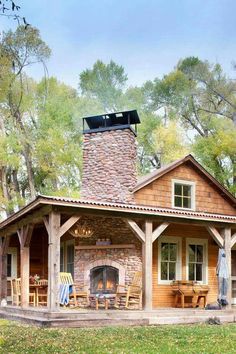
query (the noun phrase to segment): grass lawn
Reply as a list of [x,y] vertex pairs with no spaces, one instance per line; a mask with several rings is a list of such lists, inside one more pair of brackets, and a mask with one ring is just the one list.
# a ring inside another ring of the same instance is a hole
[[157,353],[212,353],[217,354],[228,353],[226,354],[236,353],[236,324],[224,325],[183,325],[140,327],[119,327],[103,328],[81,329],[42,329],[35,327],[4,320],[0,320],[0,353],[8,354],[13,353],[32,353],[36,354],[43,353],[87,353],[91,354],[96,353]]

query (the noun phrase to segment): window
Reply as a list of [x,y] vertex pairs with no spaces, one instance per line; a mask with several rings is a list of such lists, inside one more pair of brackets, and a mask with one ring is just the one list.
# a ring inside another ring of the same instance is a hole
[[8,247],[7,258],[7,279],[9,280],[17,277],[17,249],[12,247],[10,247],[9,249]]
[[61,242],[60,249],[60,271],[63,272],[67,272],[72,274],[72,277],[74,277],[74,240],[68,240],[70,241]]
[[66,256],[66,266],[67,272],[71,273],[74,278],[74,244],[68,244],[66,248],[67,253]]
[[187,261],[186,259],[187,269],[187,279],[193,281],[197,281],[203,283],[207,283],[207,240],[191,239],[187,239],[186,249]]
[[177,237],[160,237],[158,247],[159,252],[158,253],[158,282],[164,284],[169,283],[173,280],[180,280],[181,276],[181,239]]
[[184,181],[180,180],[173,180],[172,183],[172,207],[177,208],[191,209],[195,209],[195,183],[193,182]]

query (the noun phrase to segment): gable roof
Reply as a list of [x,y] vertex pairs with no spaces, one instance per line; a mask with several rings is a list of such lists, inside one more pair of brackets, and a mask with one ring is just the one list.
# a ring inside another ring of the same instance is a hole
[[236,198],[222,185],[208,172],[206,170],[201,164],[196,161],[194,157],[190,154],[183,158],[175,161],[169,164],[164,166],[153,172],[147,175],[148,176],[141,177],[137,184],[133,190],[134,193],[166,174],[174,169],[179,166],[185,163],[191,163],[210,183],[214,185],[214,186],[220,193],[223,196],[227,199],[232,203],[233,207],[236,207]]

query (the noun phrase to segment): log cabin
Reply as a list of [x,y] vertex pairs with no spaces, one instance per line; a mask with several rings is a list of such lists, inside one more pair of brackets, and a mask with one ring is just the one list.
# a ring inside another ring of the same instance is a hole
[[230,306],[236,304],[236,198],[226,189],[190,155],[184,157],[158,169],[144,177],[138,178],[136,161],[137,157],[136,128],[140,121],[136,110],[83,118],[83,172],[80,199],[39,195],[34,200],[0,223],[0,279],[1,283],[0,294],[1,300],[7,299],[8,305],[4,310],[9,312],[11,308],[11,296],[10,279],[21,277],[21,301],[18,307],[25,311],[29,306],[29,277],[36,275],[48,280],[46,312],[51,313],[59,310],[59,272],[71,273],[75,282],[88,289],[92,293],[115,294],[117,284],[129,285],[136,271],[142,271],[143,309],[147,311],[156,309],[173,307],[174,299],[171,285],[173,280],[197,282],[208,286],[208,302],[215,302],[218,294],[216,269],[219,248],[224,248],[230,273],[229,289],[227,299]]

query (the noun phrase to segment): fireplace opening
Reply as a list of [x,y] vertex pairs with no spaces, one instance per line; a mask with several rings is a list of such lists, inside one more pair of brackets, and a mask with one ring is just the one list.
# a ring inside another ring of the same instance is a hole
[[119,270],[113,267],[109,266],[97,266],[99,267],[94,267],[90,272],[90,292],[93,294],[109,294],[116,293],[116,288],[119,281]]

